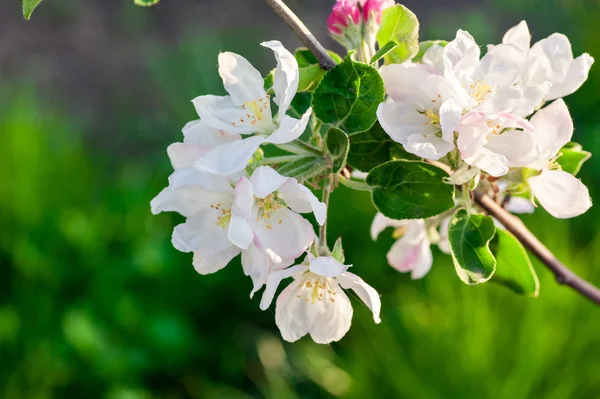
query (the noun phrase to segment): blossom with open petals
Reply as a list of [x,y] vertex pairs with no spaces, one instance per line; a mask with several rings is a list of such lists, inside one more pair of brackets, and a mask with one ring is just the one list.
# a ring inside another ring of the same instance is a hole
[[277,117],[272,116],[270,96],[265,92],[263,76],[245,58],[235,53],[227,52],[219,54],[219,72],[229,96],[204,95],[193,100],[196,110],[202,121],[214,128],[232,133],[253,136],[221,145],[206,153],[196,164],[197,168],[206,172],[220,174],[230,174],[245,168],[255,152],[263,143],[283,144],[295,140],[304,132],[313,109],[308,109],[301,119],[296,119],[286,115],[298,88],[299,76],[298,64],[294,56],[277,41],[261,42],[261,46],[272,49],[278,62],[274,74],[273,89],[275,93],[274,101],[279,107]]
[[378,293],[358,276],[347,271],[350,266],[344,265],[332,257],[311,257],[308,265],[301,264],[282,270],[273,272],[269,275],[260,305],[263,310],[269,307],[274,297],[278,286],[283,279],[294,276],[294,281],[283,290],[277,298],[275,311],[276,323],[285,341],[293,342],[308,334],[317,343],[325,344],[340,340],[350,328],[353,311],[349,298],[342,289],[353,290],[362,301],[372,310],[374,321],[379,324],[381,303]]

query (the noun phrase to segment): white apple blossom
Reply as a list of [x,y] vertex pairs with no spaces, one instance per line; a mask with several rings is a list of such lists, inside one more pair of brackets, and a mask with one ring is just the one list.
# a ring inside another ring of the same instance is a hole
[[244,272],[252,278],[254,283],[254,292],[262,286],[271,270],[288,266],[308,248],[315,238],[311,224],[297,213],[313,212],[319,224],[324,224],[326,208],[309,190],[294,179],[282,176],[269,167],[258,167],[249,179],[242,176],[233,189],[228,177],[208,174],[193,168],[178,169],[170,178],[170,185],[151,202],[153,214],[165,211],[175,211],[188,218],[186,222],[176,227],[172,239],[174,247],[181,252],[194,252],[194,266],[198,273],[207,274],[215,272],[226,266],[232,258],[241,253]]
[[353,290],[364,303],[372,310],[374,321],[380,323],[380,312],[381,304],[379,294],[359,277],[347,271],[350,266],[344,265],[332,257],[313,257],[309,254],[308,265],[302,264],[282,270],[272,272],[268,277],[260,306],[264,310],[270,306],[278,286],[283,279],[294,276],[294,281],[283,290],[277,298],[275,311],[276,323],[285,341],[294,342],[308,333],[316,343],[325,344],[340,340],[350,328],[353,311],[349,298],[342,289]]
[[[433,255],[430,247],[434,240],[444,253],[450,253],[448,239],[448,224],[449,218],[444,218],[442,221],[439,234],[433,230],[430,231],[424,219],[404,220],[395,220],[378,213],[375,217],[371,226],[371,236],[373,240],[376,240],[382,231],[389,227],[394,227],[394,235],[397,239],[387,254],[387,259],[390,266],[402,273],[411,272],[411,278],[414,280],[423,278],[430,271],[433,261]],[[434,233],[434,237],[430,238],[430,233]]]
[[278,105],[278,114],[274,119],[271,109],[270,96],[265,92],[263,76],[245,58],[235,53],[227,52],[219,54],[219,72],[229,96],[204,95],[196,98],[193,102],[198,114],[204,122],[215,128],[235,134],[254,135],[250,137],[218,146],[196,162],[196,167],[202,171],[218,174],[231,174],[245,168],[255,151],[264,143],[283,144],[295,140],[304,132],[313,109],[308,109],[299,120],[286,115],[298,88],[299,76],[298,64],[294,56],[277,41],[268,41],[260,45],[272,49],[278,62],[274,74],[273,89],[275,93],[274,103]]
[[536,159],[527,167],[540,171],[539,175],[527,178],[527,182],[534,196],[545,209],[556,218],[568,218],[580,215],[587,211],[592,204],[587,187],[578,179],[572,175],[559,169],[555,162],[561,148],[570,141],[573,134],[573,123],[566,105],[563,100],[559,99],[537,112],[531,119],[531,124],[536,128],[531,133],[536,141]]
[[595,60],[587,52],[574,59],[569,39],[564,35],[555,33],[537,42],[530,49],[531,36],[526,21],[521,22],[507,31],[503,38],[503,43],[517,46],[526,53],[526,62],[519,83],[527,87],[548,83],[551,85],[549,91],[543,96],[543,100],[547,101],[566,96],[576,91],[587,79],[589,71]]
[[403,145],[408,152],[432,160],[436,160],[444,156],[454,148],[454,131],[467,104],[461,102],[465,95],[459,95],[454,87],[441,75],[435,72],[427,65],[405,63],[385,66],[380,69],[380,73],[383,79],[386,91],[391,101],[380,104],[377,111],[378,119],[382,127],[393,140]]

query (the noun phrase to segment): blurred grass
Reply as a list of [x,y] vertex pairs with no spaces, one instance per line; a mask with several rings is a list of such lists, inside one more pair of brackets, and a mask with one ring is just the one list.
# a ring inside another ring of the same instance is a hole
[[[158,44],[148,54],[149,97],[138,103],[127,99],[115,103],[109,120],[117,133],[103,146],[81,139],[92,123],[69,112],[68,106],[45,97],[24,82],[3,82],[0,103],[0,179],[0,351],[0,398],[68,398],[72,397],[128,399],[157,398],[356,398],[375,397],[420,398],[594,398],[600,391],[600,319],[597,307],[555,282],[551,274],[534,260],[542,285],[540,299],[520,298],[499,285],[467,287],[457,279],[449,258],[437,252],[433,269],[425,279],[414,283],[385,264],[385,254],[393,240],[388,236],[372,244],[367,231],[374,213],[367,194],[340,189],[333,194],[330,237],[343,236],[347,257],[358,273],[381,292],[383,304],[382,324],[374,325],[369,311],[356,300],[353,328],[340,343],[322,347],[306,339],[292,345],[282,342],[275,327],[273,310],[260,312],[257,298],[249,300],[250,283],[236,262],[213,276],[199,276],[193,271],[190,255],[177,252],[170,245],[171,229],[183,219],[176,215],[150,216],[148,201],[166,184],[170,169],[165,147],[180,138],[179,127],[196,116],[189,101],[198,94],[223,92],[213,62],[221,49],[241,52],[266,71],[270,54],[259,47],[255,36],[226,31],[192,30],[171,49]],[[524,219],[534,232],[576,272],[599,285],[600,239],[597,230],[598,208],[573,221],[555,221],[541,211]],[[585,2],[552,2],[552,8],[537,16],[537,8],[503,1],[503,15],[528,16],[537,40],[554,31],[569,29],[576,54],[585,49],[597,57],[598,5]],[[576,139],[593,152],[600,151],[598,114],[600,71],[596,66],[581,92],[567,99],[577,125]],[[483,36],[479,42],[499,40],[488,28],[494,15],[482,7],[470,13],[455,12],[434,20],[428,34],[446,38],[467,19]],[[600,197],[597,157],[585,165],[582,176],[596,199]]]

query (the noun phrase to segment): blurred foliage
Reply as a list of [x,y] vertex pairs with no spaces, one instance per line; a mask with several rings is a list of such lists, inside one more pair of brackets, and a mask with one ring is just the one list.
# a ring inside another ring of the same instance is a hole
[[[170,244],[171,229],[183,219],[176,215],[151,216],[148,201],[165,185],[171,169],[164,148],[180,138],[179,127],[196,116],[189,101],[198,94],[222,92],[214,61],[221,48],[241,52],[267,72],[271,65],[270,54],[260,49],[255,36],[227,31],[206,32],[195,28],[175,46],[151,48],[147,62],[148,97],[136,102],[126,95],[114,104],[107,117],[115,132],[108,143],[82,139],[94,123],[69,112],[69,108],[26,84],[3,82],[0,107],[0,237],[0,398],[99,398],[122,399],[169,398],[355,398],[376,397],[421,398],[593,398],[600,392],[600,322],[599,309],[567,288],[556,285],[550,273],[534,260],[542,284],[539,299],[523,298],[496,284],[468,287],[458,280],[450,259],[437,251],[433,271],[423,280],[414,282],[385,265],[385,254],[393,241],[389,235],[372,244],[368,229],[374,213],[368,194],[339,188],[333,195],[330,238],[343,237],[347,261],[383,295],[382,323],[374,326],[369,311],[356,300],[353,328],[340,343],[322,347],[306,339],[292,345],[282,342],[275,327],[273,310],[260,312],[257,298],[248,299],[251,285],[236,262],[215,275],[198,276],[192,268],[190,255],[176,252]],[[467,12],[463,9],[443,10],[444,15],[422,24],[432,28],[421,37],[448,40],[459,26],[471,29],[480,42],[499,40],[502,30],[526,17],[537,40],[558,29],[570,35],[576,55],[585,49],[599,60],[600,9],[597,3],[584,1],[495,1]],[[600,210],[596,208],[574,221],[557,221],[540,211],[523,219],[542,240],[579,275],[600,284],[600,237],[596,221]],[[600,67],[595,66],[587,84],[567,100],[577,125],[575,139],[591,152],[600,153],[600,89]],[[600,198],[600,162],[593,156],[579,175],[590,187],[593,198]]]

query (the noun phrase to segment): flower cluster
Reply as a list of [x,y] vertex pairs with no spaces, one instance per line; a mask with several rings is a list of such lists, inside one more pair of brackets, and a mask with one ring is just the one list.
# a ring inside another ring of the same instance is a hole
[[[173,246],[180,251],[193,253],[193,266],[199,274],[210,274],[222,269],[240,253],[243,271],[253,282],[251,297],[266,284],[266,289],[260,307],[265,310],[271,302],[278,284],[283,278],[294,276],[295,280],[278,298],[276,308],[276,321],[285,340],[294,341],[309,333],[316,342],[325,343],[339,340],[349,329],[353,310],[348,298],[340,288],[351,289],[373,310],[375,321],[379,322],[380,299],[377,293],[356,275],[347,272],[348,266],[333,258],[325,247],[319,254],[312,225],[300,214],[313,213],[317,223],[322,226],[326,220],[327,207],[305,186],[293,178],[283,176],[269,166],[259,166],[257,162],[261,156],[260,145],[267,143],[286,144],[296,139],[304,132],[311,114],[310,107],[299,120],[286,115],[297,90],[299,79],[298,62],[277,40],[261,44],[274,51],[277,62],[273,81],[274,103],[278,108],[277,116],[272,116],[271,99],[265,90],[262,75],[241,55],[226,52],[219,55],[219,72],[229,96],[204,95],[192,100],[200,119],[189,123],[183,128],[184,142],[170,145],[167,153],[175,170],[169,179],[169,185],[151,203],[152,212],[174,211],[185,217],[187,221],[175,227],[172,238]],[[304,253],[307,257],[303,264],[291,267]],[[310,247],[315,254],[306,254]]]
[[[537,200],[553,217],[566,218],[580,215],[590,208],[591,202],[587,188],[580,180],[562,169],[557,160],[561,155],[561,149],[570,142],[573,134],[573,123],[565,102],[560,98],[574,92],[583,84],[594,60],[588,53],[574,59],[569,41],[564,35],[556,33],[530,46],[531,35],[524,20],[505,34],[501,44],[488,46],[486,54],[481,58],[481,49],[469,33],[459,29],[454,40],[445,45],[435,44],[425,52],[420,63],[409,62],[383,66],[380,70],[389,100],[379,106],[378,117],[380,124],[392,139],[401,144],[409,152],[430,161],[438,161],[450,165],[455,171],[449,182],[456,184],[471,183],[476,185],[481,177],[486,177],[506,200],[508,209],[517,212],[531,212]],[[401,271],[412,271],[413,278],[420,278],[431,266],[430,242],[438,242],[444,252],[444,245],[435,228],[443,219],[406,221],[402,222],[386,220],[378,215],[373,224],[374,239],[387,224],[406,231],[388,254],[389,264]],[[442,224],[442,236],[447,227]]]

